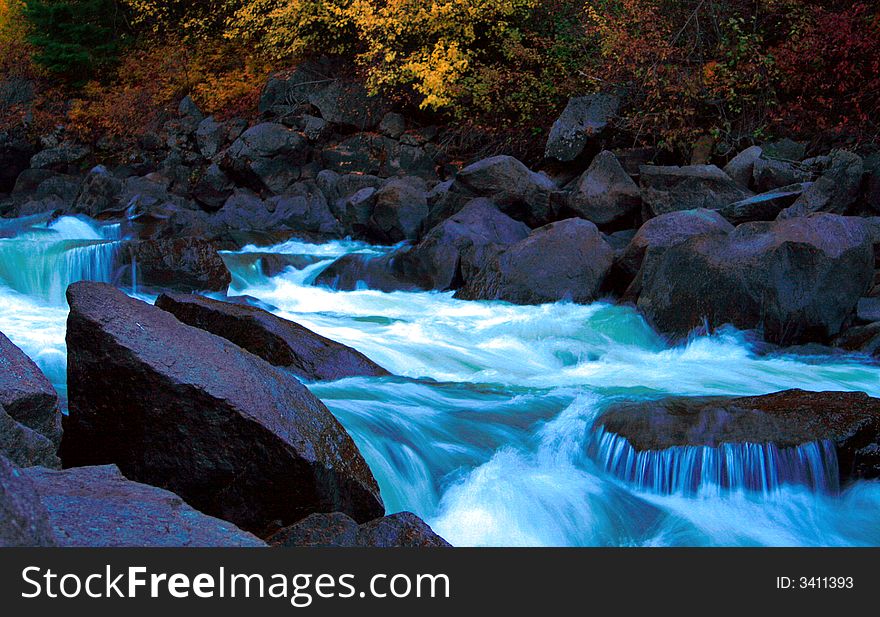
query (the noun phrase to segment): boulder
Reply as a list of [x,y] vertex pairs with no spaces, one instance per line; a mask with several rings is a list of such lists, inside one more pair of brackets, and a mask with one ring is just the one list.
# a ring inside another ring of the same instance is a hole
[[0,548],[9,547],[47,547],[57,545],[48,514],[35,490],[31,480],[0,454]]
[[741,186],[746,189],[750,188],[756,161],[762,157],[763,149],[759,146],[751,146],[738,154],[732,159],[728,163],[723,169],[725,173]]
[[797,163],[762,157],[753,164],[753,185],[756,191],[763,193],[777,190],[783,187],[799,184],[811,181],[813,176],[811,170]]
[[740,329],[760,329],[768,342],[786,344],[825,340],[837,334],[867,290],[873,276],[874,259],[872,242],[866,226],[861,219],[821,213],[815,216],[765,223],[748,223],[727,234],[700,235],[658,252],[648,250],[643,265],[638,306],[661,332],[677,337],[684,337],[693,329],[708,324],[711,328],[730,323]]
[[287,115],[290,111],[309,103],[309,97],[314,93],[328,86],[331,81],[329,75],[333,73],[333,68],[326,61],[310,59],[299,64],[293,71],[278,73],[270,77],[261,95],[258,107],[260,113],[281,116]]
[[31,158],[34,153],[34,148],[28,141],[11,137],[6,134],[0,134],[0,193],[7,193],[12,191],[18,177],[23,172],[29,167]]
[[105,211],[120,209],[120,197],[123,191],[123,181],[117,178],[102,164],[93,168],[87,175],[83,181],[74,204],[74,211],[91,217],[95,217]]
[[787,137],[776,141],[763,144],[762,149],[766,158],[795,162],[803,161],[806,155],[806,145],[796,142]]
[[525,239],[531,231],[528,226],[502,213],[494,203],[483,197],[471,201],[460,211],[431,229],[424,237],[404,258],[412,275],[425,289],[442,290],[456,289],[470,281],[485,268],[501,249]]
[[864,354],[876,358],[880,357],[880,322],[874,322],[867,325],[848,328],[844,332],[834,339],[832,345],[836,348],[847,352]]
[[280,531],[268,540],[271,545],[288,548],[303,547],[414,548],[450,547],[449,543],[435,533],[423,520],[408,511],[373,520],[361,525],[343,513],[315,514],[291,526]]
[[127,242],[121,253],[122,265],[134,267],[139,285],[168,289],[225,291],[231,282],[231,275],[216,249],[209,241],[194,236],[174,239],[156,240],[144,240]]
[[380,176],[386,178],[403,174],[432,180],[436,178],[436,163],[425,147],[403,143],[384,136],[371,133],[357,133],[336,144],[324,148],[321,153],[321,159],[324,169],[343,174],[357,173]]
[[114,465],[75,468],[59,472],[37,467],[23,470],[22,474],[31,482],[48,514],[57,544],[63,547],[132,547],[143,548],[166,547],[265,547],[265,542],[227,522],[208,516],[192,508],[172,492],[126,479]]
[[212,159],[221,149],[225,142],[226,130],[223,124],[215,120],[213,115],[203,119],[199,122],[195,131],[195,138],[200,152],[206,159]]
[[696,236],[716,233],[727,234],[735,228],[716,211],[704,209],[671,212],[648,220],[636,233],[616,262],[616,268],[621,270],[623,274],[631,280],[640,271],[646,252],[650,249],[657,252]]
[[61,462],[57,455],[57,445],[38,432],[16,421],[0,406],[0,456],[5,457],[16,466],[21,467],[41,466],[51,468],[60,468]]
[[233,192],[233,185],[229,178],[216,163],[212,163],[205,170],[192,187],[190,193],[193,199],[205,210],[209,212],[215,212],[221,209]]
[[196,131],[199,125],[205,117],[204,115],[190,95],[186,95],[181,100],[178,106],[178,111],[179,121],[184,133],[190,134]]
[[429,212],[424,186],[405,178],[389,180],[373,195],[374,204],[369,222],[370,233],[372,240],[385,244],[395,244],[406,240],[413,241],[417,239],[422,225]]
[[683,167],[665,166],[642,166],[640,176],[642,198],[651,215],[656,216],[675,211],[701,208],[718,210],[732,203],[743,200],[752,195],[750,191],[742,187],[715,165],[700,165]]
[[30,161],[30,167],[34,169],[50,169],[64,172],[71,166],[82,162],[91,153],[90,149],[86,146],[69,142],[65,142],[55,147],[43,150],[34,155]]
[[305,381],[328,381],[359,376],[386,376],[391,374],[356,350],[321,336],[298,324],[278,317],[258,307],[224,302],[194,295],[174,294],[161,294],[156,302],[156,306],[171,313],[182,322],[222,337],[276,366],[284,367]]
[[864,171],[863,161],[858,155],[845,151],[837,151],[832,154],[829,168],[788,208],[778,216],[782,219],[805,216],[815,212],[829,212],[837,214],[849,214],[859,197]]
[[268,202],[268,208],[273,215],[267,231],[282,230],[311,233],[334,238],[342,237],[343,231],[340,223],[334,216],[325,197],[313,182],[301,182],[293,185],[282,195],[270,198]]
[[880,297],[866,297],[860,299],[857,304],[856,315],[857,320],[863,323],[867,323],[880,322]]
[[308,161],[310,151],[306,137],[300,133],[281,124],[268,122],[256,125],[243,132],[221,156],[220,165],[223,170],[236,180],[255,189],[265,188],[274,193],[282,193],[291,184],[300,179],[300,167]]
[[873,215],[880,214],[880,151],[867,157],[864,161],[865,175],[864,186],[860,200],[862,210]]
[[875,479],[880,477],[880,401],[862,393],[830,392],[810,392],[791,390],[762,396],[744,397],[672,397],[656,401],[626,402],[613,405],[597,419],[596,426],[626,439],[637,452],[665,450],[672,447],[689,446],[717,447],[723,444],[772,444],[782,449],[827,440],[835,447],[841,482],[859,479]]
[[242,528],[262,536],[316,512],[343,511],[362,523],[385,514],[377,483],[350,436],[323,404],[293,376],[224,339],[178,321],[172,314],[134,299],[105,284],[80,282],[68,287],[70,311],[67,325],[69,414],[65,419],[61,456],[65,467],[114,464],[130,479],[170,490],[204,513],[232,522]]
[[380,122],[388,111],[388,105],[379,97],[370,95],[360,79],[334,79],[329,85],[312,93],[309,97],[309,102],[318,109],[324,120],[342,127],[355,129],[363,131],[375,128]]
[[380,133],[392,139],[399,139],[406,129],[406,120],[401,114],[393,112],[388,112],[382,119],[378,128]]
[[570,99],[564,111],[551,128],[545,151],[545,157],[565,162],[572,161],[583,152],[590,140],[605,130],[620,108],[620,98],[611,94],[600,93],[592,95]]
[[466,167],[458,173],[449,189],[438,199],[425,223],[425,229],[430,229],[459,211],[474,198],[483,197],[491,199],[504,213],[533,227],[545,225],[557,219],[557,212],[551,197],[557,190],[556,185],[546,175],[534,172],[513,157],[502,155],[482,160]]
[[405,291],[416,291],[425,289],[425,284],[417,279],[409,270],[410,264],[408,257],[409,247],[404,247],[396,251],[381,255],[355,253],[344,255],[331,264],[316,277],[315,284],[341,291],[350,291],[362,289],[371,289],[384,292]]
[[608,151],[603,151],[595,157],[590,166],[578,180],[573,191],[568,195],[567,206],[570,214],[591,221],[602,229],[627,227],[632,225],[640,214],[641,198],[639,187],[625,171],[612,153]]
[[614,252],[594,224],[582,219],[567,219],[535,230],[525,239],[508,247],[490,262],[489,266],[476,275],[456,296],[463,299],[501,300],[517,304],[539,304],[566,300],[578,303],[587,303],[596,300],[614,259]]
[[724,207],[718,211],[724,218],[736,225],[748,222],[759,221],[770,221],[776,219],[781,212],[793,204],[810,187],[812,183],[803,183],[784,187],[747,198]]
[[0,405],[11,418],[41,434],[56,444],[60,441],[61,419],[58,397],[50,382],[31,359],[0,332]]

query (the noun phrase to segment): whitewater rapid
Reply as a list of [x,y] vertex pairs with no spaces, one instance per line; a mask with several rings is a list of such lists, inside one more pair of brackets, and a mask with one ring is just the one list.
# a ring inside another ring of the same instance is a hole
[[[380,253],[389,249],[345,241],[316,245],[293,241],[272,247],[250,247],[223,255],[234,276],[230,294],[252,295],[277,314],[361,351],[399,377],[353,379],[310,385],[353,436],[375,474],[389,513],[408,509],[421,516],[453,544],[463,546],[880,545],[880,482],[859,482],[840,492],[782,483],[766,491],[734,490],[663,494],[621,478],[587,455],[594,419],[610,401],[668,395],[752,395],[787,389],[862,391],[880,397],[880,369],[857,357],[758,356],[744,334],[729,329],[671,347],[632,309],[599,302],[588,307],[564,303],[532,307],[455,300],[450,293],[384,293],[368,290],[337,292],[311,285],[318,274],[338,256],[351,252]],[[63,394],[64,390],[64,285],[80,278],[115,282],[131,293],[131,275],[113,268],[121,230],[67,217],[48,225],[42,223],[0,240],[0,329],[39,364]],[[260,259],[265,254],[295,255],[297,264],[270,278],[261,274]]]

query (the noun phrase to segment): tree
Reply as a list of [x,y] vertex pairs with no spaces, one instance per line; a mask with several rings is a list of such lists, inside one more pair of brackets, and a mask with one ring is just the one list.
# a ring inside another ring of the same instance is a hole
[[26,0],[24,7],[24,15],[30,26],[29,42],[36,48],[35,61],[53,74],[75,85],[82,84],[96,74],[116,63],[126,38],[126,21],[123,9],[116,0]]

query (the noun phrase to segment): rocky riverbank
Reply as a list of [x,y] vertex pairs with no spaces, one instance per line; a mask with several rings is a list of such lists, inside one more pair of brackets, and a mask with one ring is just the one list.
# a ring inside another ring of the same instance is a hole
[[[394,247],[387,252],[346,254],[319,274],[314,284],[338,290],[442,291],[464,300],[502,301],[520,305],[605,300],[634,306],[653,327],[673,342],[730,325],[749,333],[765,352],[857,353],[864,363],[880,358],[880,159],[841,150],[810,158],[802,145],[783,140],[749,148],[731,159],[675,166],[651,164],[659,157],[643,150],[611,148],[617,99],[605,96],[574,100],[552,130],[541,171],[504,154],[458,166],[444,158],[439,128],[419,126],[347,79],[315,82],[306,67],[267,83],[257,124],[204,117],[190,99],[133,153],[109,153],[53,135],[37,146],[5,135],[0,141],[2,237],[63,215],[82,215],[119,226],[117,283],[164,292],[153,307],[108,285],[77,282],[66,291],[71,311],[67,329],[69,414],[61,425],[58,398],[35,364],[5,338],[0,336],[0,431],[4,521],[0,544],[120,545],[444,545],[444,541],[412,515],[387,517],[374,475],[346,430],[300,380],[308,383],[391,374],[367,356],[235,297],[223,302],[179,292],[227,291],[232,277],[219,251],[298,238],[314,242],[346,238]],[[790,449],[830,441],[840,466],[839,482],[877,477],[877,399],[793,394],[747,400],[690,400],[641,405],[631,413],[610,409],[596,428],[626,441],[628,457],[655,450],[755,443]],[[122,532],[88,527],[89,519],[106,515],[88,508],[89,491],[110,495],[132,521]],[[277,255],[260,263],[274,273],[290,265]],[[173,531],[159,537],[147,531],[161,520]]]

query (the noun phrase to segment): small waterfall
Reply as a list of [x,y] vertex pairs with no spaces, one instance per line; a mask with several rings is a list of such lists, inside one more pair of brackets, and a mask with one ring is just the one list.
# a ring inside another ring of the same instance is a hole
[[836,493],[839,488],[839,476],[836,450],[830,441],[816,441],[794,447],[780,447],[771,443],[725,443],[716,447],[704,446],[679,446],[657,451],[636,451],[626,438],[607,431],[601,426],[594,434],[588,450],[591,457],[613,475],[642,489],[663,495],[676,494],[690,495],[705,491],[744,490],[765,493],[777,491],[784,485],[797,485],[806,487],[815,492]]
[[115,225],[101,227],[75,217],[63,217],[45,227],[34,228],[16,238],[0,239],[0,283],[26,295],[36,297],[55,305],[64,305],[66,288],[72,283],[81,280],[112,282],[118,254],[122,244],[118,239],[121,229]]

